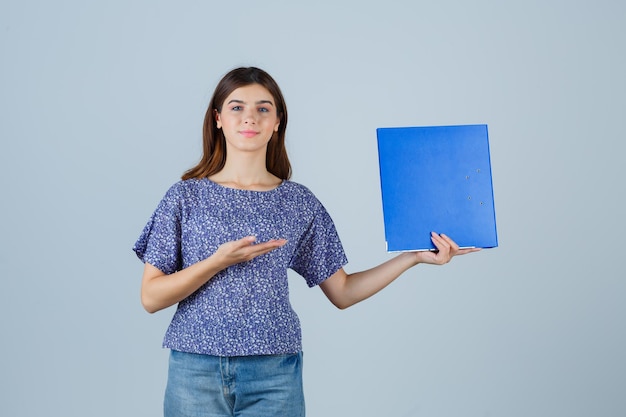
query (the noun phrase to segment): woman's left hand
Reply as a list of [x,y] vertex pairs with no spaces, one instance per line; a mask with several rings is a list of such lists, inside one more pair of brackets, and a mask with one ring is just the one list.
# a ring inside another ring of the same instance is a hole
[[468,253],[480,251],[480,248],[472,248],[460,249],[459,247],[451,238],[444,234],[440,234],[433,232],[431,234],[431,239],[437,250],[435,251],[425,251],[415,252],[415,256],[417,257],[417,263],[424,263],[438,265],[442,265],[448,263],[454,256],[467,254]]

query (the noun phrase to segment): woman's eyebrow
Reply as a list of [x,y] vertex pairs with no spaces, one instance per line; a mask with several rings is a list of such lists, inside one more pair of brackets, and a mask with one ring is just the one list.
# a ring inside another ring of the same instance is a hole
[[[255,103],[256,104],[269,104],[273,106],[274,106],[273,102],[270,100],[260,100]],[[246,104],[243,100],[235,99],[231,99],[227,104],[235,103],[240,104]]]

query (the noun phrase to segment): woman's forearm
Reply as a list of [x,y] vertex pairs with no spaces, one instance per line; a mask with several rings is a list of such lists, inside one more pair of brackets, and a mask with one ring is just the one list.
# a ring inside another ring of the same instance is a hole
[[241,239],[225,243],[219,246],[216,252],[204,260],[172,274],[167,275],[154,266],[146,263],[142,281],[141,298],[142,304],[147,311],[152,313],[171,306],[181,301],[191,295],[220,271],[232,265],[250,260],[270,252],[284,245],[287,241],[283,239],[275,239],[257,244],[255,236],[248,236]]
[[341,309],[349,307],[372,296],[387,286],[396,279],[403,273],[413,266],[417,265],[415,254],[407,253],[403,253],[377,266],[370,269],[350,274],[341,269],[323,283],[321,285],[322,290],[334,305]]
[[405,252],[373,268],[352,274],[348,274],[341,268],[320,285],[322,289],[331,302],[339,308],[344,309],[353,305],[375,294],[392,282],[408,269],[418,264],[423,263],[438,265],[446,264],[455,256],[479,251],[479,248],[472,248],[460,249],[454,241],[444,234],[439,234],[432,232],[431,238],[437,250],[433,251]]
[[172,274],[165,274],[157,268],[149,264],[145,265],[141,289],[141,301],[143,306],[148,312],[152,313],[174,305],[192,294],[208,281],[222,269],[213,259],[209,258],[204,260]]

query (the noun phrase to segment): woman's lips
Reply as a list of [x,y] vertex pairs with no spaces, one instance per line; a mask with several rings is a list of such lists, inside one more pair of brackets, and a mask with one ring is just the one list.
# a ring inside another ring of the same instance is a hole
[[243,130],[245,131],[240,131],[240,134],[245,137],[250,138],[257,135],[258,134],[256,131],[248,130]]

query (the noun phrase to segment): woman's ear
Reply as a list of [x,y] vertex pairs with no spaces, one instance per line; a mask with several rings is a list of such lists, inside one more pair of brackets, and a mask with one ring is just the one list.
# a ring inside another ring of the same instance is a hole
[[214,109],[213,111],[217,129],[221,129],[222,126],[221,125],[220,114],[217,109]]
[[280,116],[277,120],[277,121],[274,127],[274,132],[278,132],[279,127],[281,120]]

